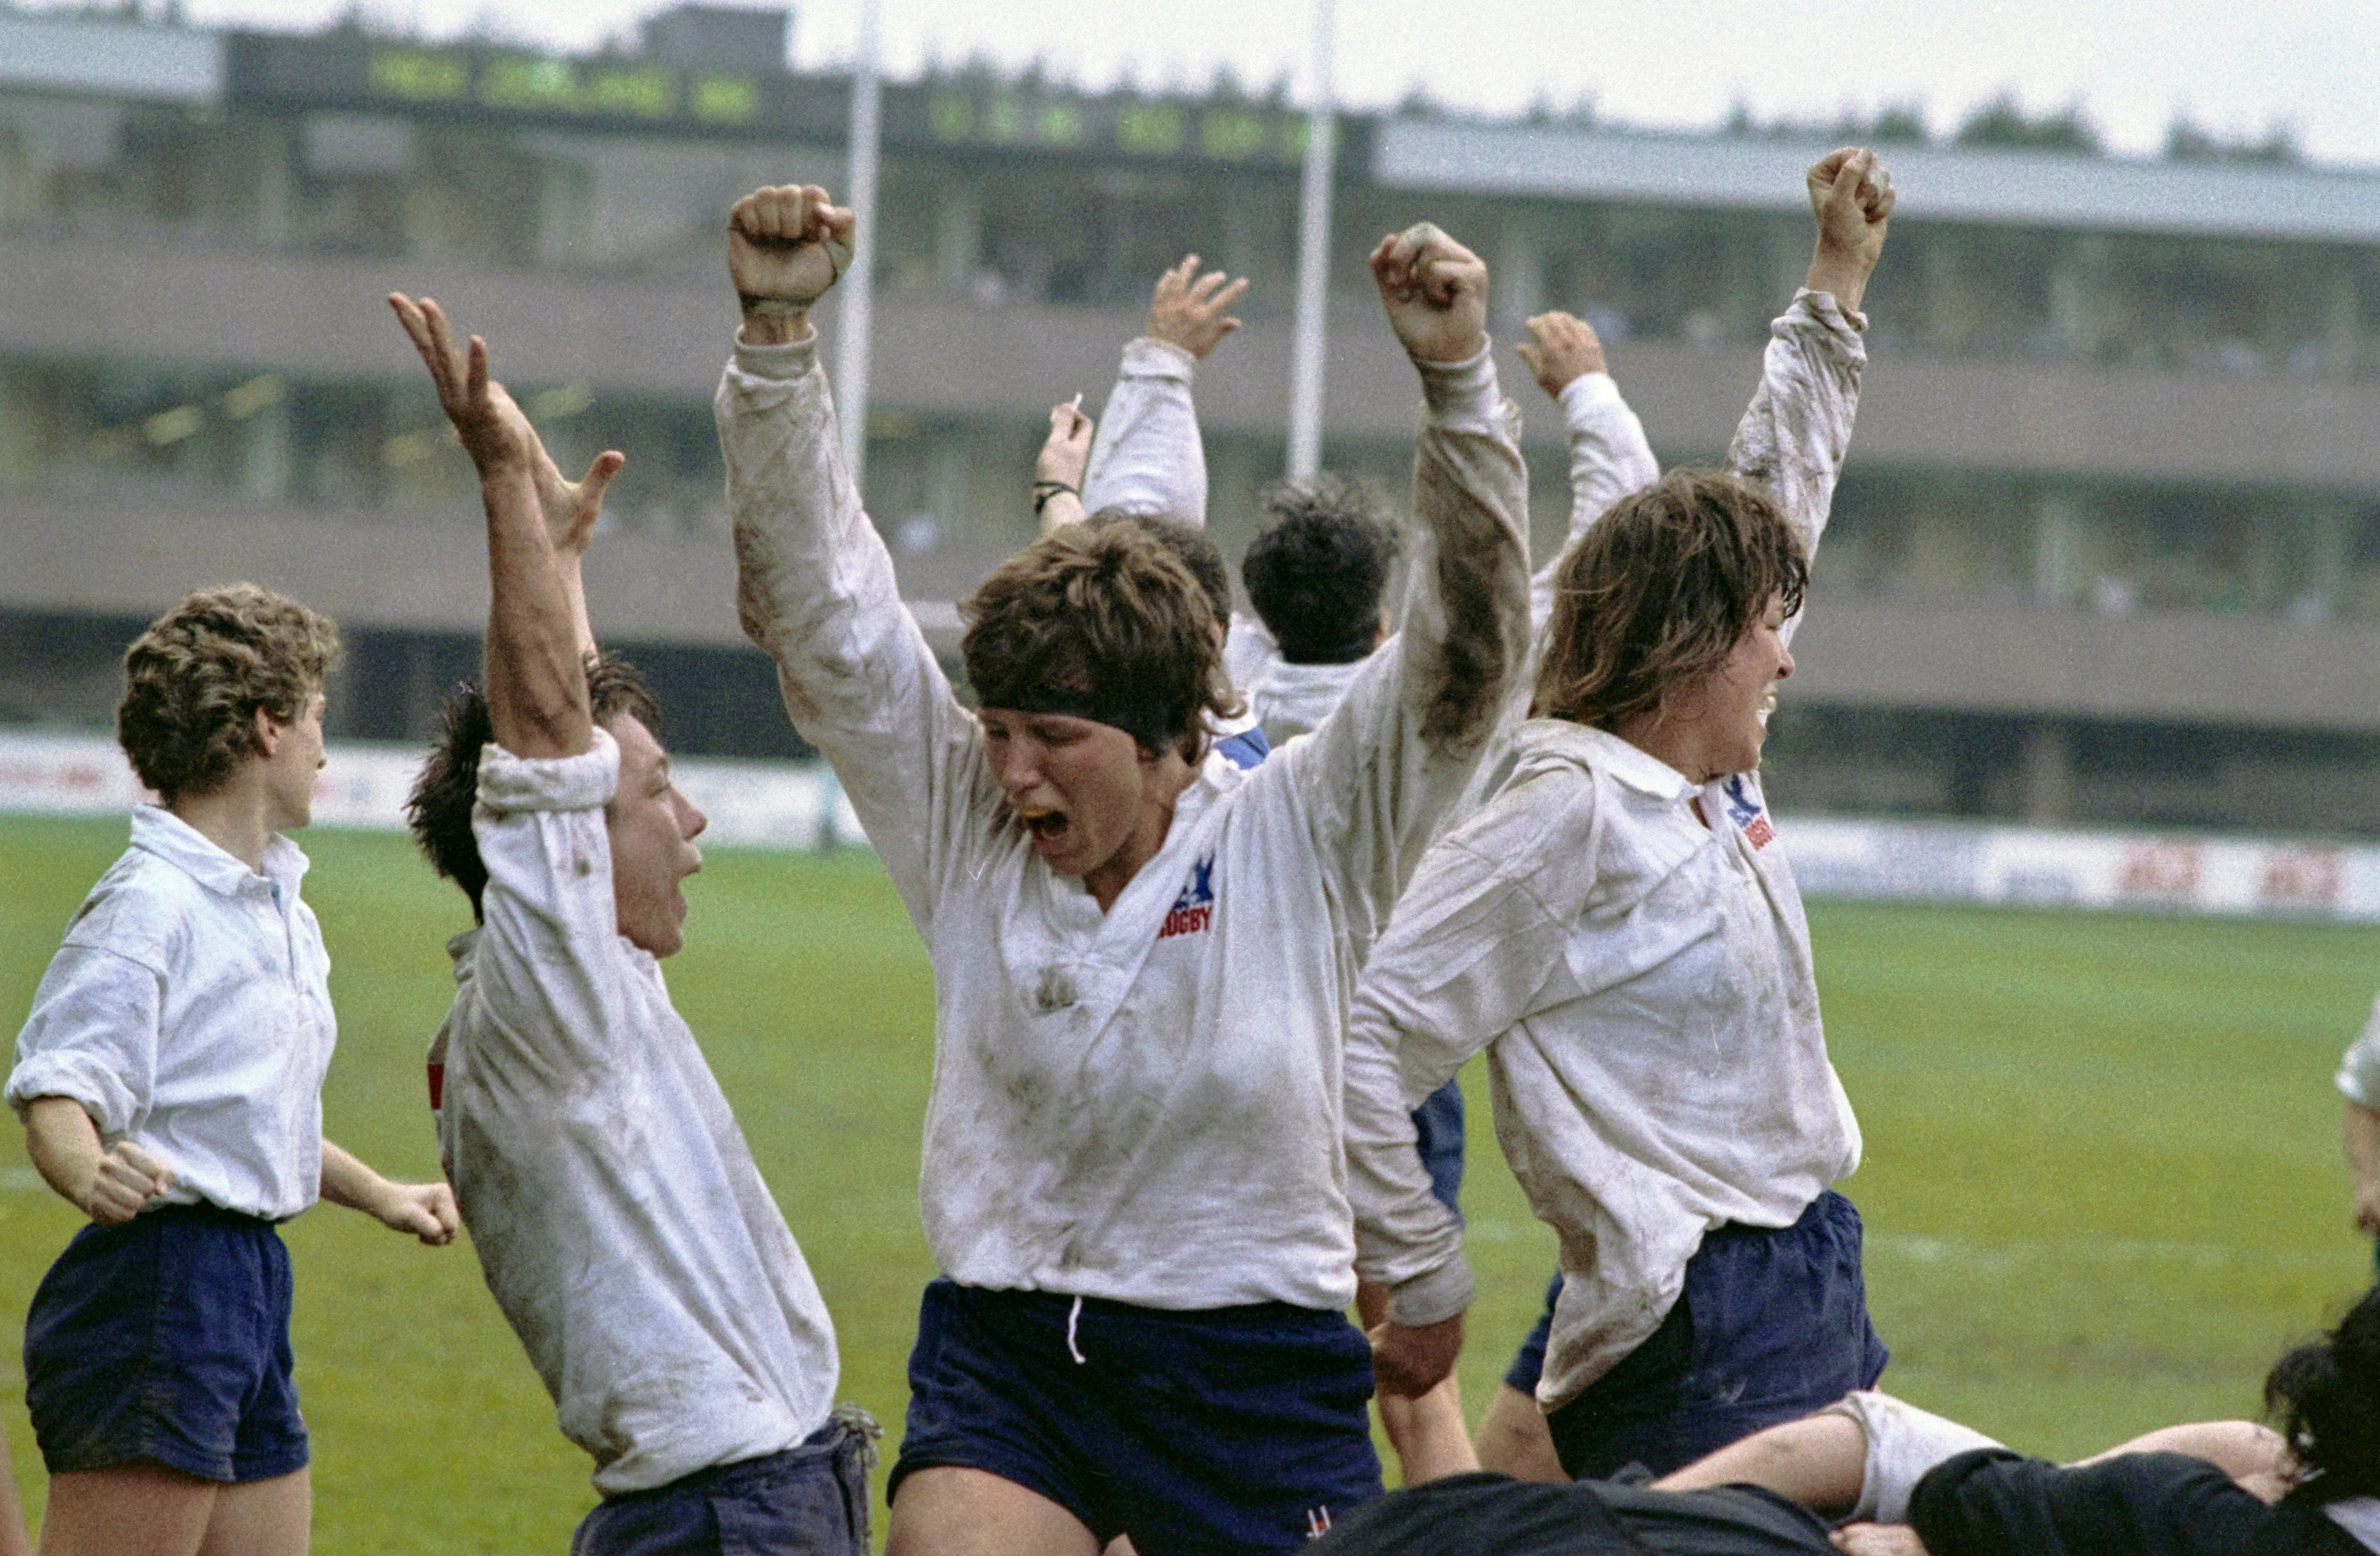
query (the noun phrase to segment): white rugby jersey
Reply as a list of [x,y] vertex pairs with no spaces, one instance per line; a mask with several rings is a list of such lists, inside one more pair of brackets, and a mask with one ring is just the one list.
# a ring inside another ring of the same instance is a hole
[[[1186,350],[1150,336],[1127,343],[1095,437],[1083,494],[1087,510],[1166,514],[1204,527],[1208,484],[1193,395],[1196,361]],[[1540,634],[1551,611],[1554,573],[1568,552],[1617,499],[1658,479],[1660,471],[1639,420],[1607,371],[1574,378],[1558,397],[1570,448],[1572,503],[1565,545],[1531,580],[1532,626]],[[1364,663],[1305,665],[1286,661],[1260,618],[1234,612],[1225,650],[1227,675],[1247,697],[1250,714],[1275,748],[1321,723]],[[1513,728],[1525,714],[1534,675],[1521,677],[1507,721]],[[1508,754],[1511,729],[1500,729],[1492,751]],[[1494,788],[1475,776],[1473,807]],[[1510,772],[1491,758],[1482,771]]]
[[986,760],[978,722],[958,700],[898,595],[891,562],[843,468],[831,400],[812,345],[738,348],[715,400],[736,532],[742,622],[774,659],[794,724],[829,757],[930,953],[937,981],[937,1065],[926,1124],[920,1201],[929,1243],[941,1270],[961,1283],[1099,1296],[1162,1309],[1199,1309],[1269,1300],[1334,1311],[1353,1300],[1353,1247],[1341,1141],[1342,1026],[1355,970],[1443,810],[1461,790],[1525,650],[1525,496],[1516,410],[1499,395],[1490,359],[1420,369],[1427,407],[1416,455],[1414,591],[1397,645],[1376,657],[1321,729],[1251,771],[1210,755],[1179,801],[1163,845],[1103,916],[1078,880],[1052,875],[1011,812]]
[[70,924],[34,996],[5,1096],[20,1113],[41,1096],[68,1096],[87,1109],[106,1146],[128,1140],[170,1165],[176,1175],[162,1202],[207,1204],[277,1222],[299,1215],[320,1197],[322,1088],[337,1028],[327,985],[330,962],[316,918],[298,893],[309,861],[294,843],[277,834],[264,849],[260,874],[164,808],[142,805],[131,813],[130,845],[94,886]]
[[443,1066],[442,1153],[488,1285],[555,1404],[560,1429],[595,1459],[594,1485],[608,1496],[650,1489],[703,1469],[778,1452],[798,1443],[827,1420],[839,1374],[835,1336],[822,1297],[693,1034],[673,1006],[658,960],[619,934],[605,809],[619,784],[618,746],[599,725],[585,754],[526,760],[490,742],[481,753],[472,833],[488,872],[481,927],[450,942],[458,990],[431,1057]]
[[[1754,772],[1699,785],[1614,735],[1559,721],[1528,720],[1514,734],[1510,782],[1427,855],[1366,969],[1354,1005],[1347,1061],[1350,1185],[1363,1275],[1392,1288],[1391,1311],[1404,1324],[1432,1323],[1465,1307],[1473,1291],[1458,1222],[1429,1196],[1408,1112],[1476,1052],[1488,1052],[1499,1138],[1537,1215],[1558,1232],[1564,1275],[1538,1397],[1548,1411],[1569,1402],[1654,1331],[1675,1300],[1704,1233],[1723,1222],[1783,1227],[1860,1160],[1859,1128],[1827,1055],[1803,909]],[[1850,435],[1864,354],[1855,325],[1827,296],[1803,291],[1774,327],[1760,385],[1734,440],[1734,468],[1767,485],[1814,551]]]

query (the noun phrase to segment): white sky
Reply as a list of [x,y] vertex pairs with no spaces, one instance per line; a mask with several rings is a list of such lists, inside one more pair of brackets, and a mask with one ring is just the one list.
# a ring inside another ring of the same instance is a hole
[[[2079,100],[2117,150],[2153,152],[2178,110],[2219,132],[2253,135],[2285,123],[2316,161],[2380,164],[2380,3],[2371,0],[1339,0],[1339,94],[1353,105],[1388,105],[1416,83],[1451,106],[1512,114],[1542,95],[1563,108],[1590,93],[1603,117],[1639,126],[1701,127],[1718,124],[1739,99],[1759,116],[1831,117],[1841,109],[1918,103],[1938,132],[2003,89],[2034,112]],[[905,76],[932,57],[953,65],[978,53],[1013,67],[1041,56],[1059,73],[1099,87],[1129,74],[1145,84],[1202,84],[1225,63],[1254,87],[1291,70],[1302,83],[1308,45],[1308,6],[1286,0],[881,0],[886,68]],[[478,30],[574,51],[630,33],[653,0],[184,0],[192,20],[296,28],[320,27],[356,3],[374,20],[444,39]],[[804,0],[795,6],[795,63],[808,67],[847,60],[854,47],[860,0]]]

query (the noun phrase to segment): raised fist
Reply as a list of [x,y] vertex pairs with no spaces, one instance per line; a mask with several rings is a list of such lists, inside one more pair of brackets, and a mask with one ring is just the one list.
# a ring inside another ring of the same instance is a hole
[[1845,310],[1856,310],[1884,246],[1888,219],[1897,199],[1888,173],[1866,148],[1844,147],[1830,152],[1808,169],[1805,181],[1818,232],[1810,288],[1832,292]]
[[1383,238],[1370,255],[1371,268],[1393,329],[1410,356],[1423,361],[1453,362],[1470,359],[1485,346],[1488,270],[1483,261],[1434,225],[1426,222]]
[[815,186],[777,186],[759,188],[736,202],[728,215],[728,261],[731,278],[747,314],[754,312],[756,303],[773,302],[805,310],[836,283],[851,263],[855,228],[853,212],[832,204],[824,188]]
[[1226,315],[1249,285],[1245,277],[1226,283],[1225,274],[1219,270],[1197,275],[1199,257],[1193,252],[1161,276],[1155,286],[1146,334],[1178,346],[1201,360],[1227,335],[1241,328],[1241,320]]
[[1553,310],[1528,319],[1525,326],[1531,339],[1516,344],[1516,351],[1544,391],[1558,399],[1569,383],[1588,373],[1609,371],[1604,353],[1597,334],[1589,324],[1566,311]]

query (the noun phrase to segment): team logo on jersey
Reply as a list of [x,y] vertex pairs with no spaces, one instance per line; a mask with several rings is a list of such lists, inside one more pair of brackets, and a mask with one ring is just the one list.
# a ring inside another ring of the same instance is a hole
[[1774,829],[1765,812],[1761,800],[1751,794],[1746,775],[1739,774],[1726,780],[1721,788],[1728,796],[1727,809],[1730,818],[1756,850],[1764,848],[1775,836]]
[[1180,935],[1205,932],[1210,927],[1215,899],[1211,880],[1216,861],[1211,854],[1195,863],[1184,889],[1165,918],[1158,938],[1161,940]]

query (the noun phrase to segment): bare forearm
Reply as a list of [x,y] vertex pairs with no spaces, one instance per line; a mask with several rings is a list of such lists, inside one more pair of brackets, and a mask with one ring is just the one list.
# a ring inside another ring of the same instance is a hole
[[2360,1188],[2380,1185],[2380,1112],[2350,1100],[2344,1107],[2343,1128],[2345,1155],[2356,1185]]
[[1873,261],[1859,252],[1845,252],[1822,241],[1818,246],[1803,284],[1811,291],[1831,294],[1845,313],[1856,313],[1861,310],[1865,287],[1874,267]]
[[1840,1414],[1821,1414],[1769,1428],[1721,1449],[1654,1483],[1655,1489],[1684,1491],[1731,1484],[1756,1485],[1822,1513],[1840,1513],[1860,1501],[1868,1444],[1858,1422]]
[[5,1439],[0,1439],[0,1556],[33,1556],[15,1481],[11,1458]]
[[86,1209],[103,1152],[97,1127],[80,1103],[67,1097],[43,1097],[32,1100],[26,1116],[28,1155],[47,1185],[79,1210]]
[[334,1204],[377,1215],[392,1185],[373,1169],[327,1138],[322,1142],[321,1197]]
[[598,651],[586,597],[583,575],[583,555],[573,551],[557,554],[556,566],[561,573],[578,656],[582,659]]
[[526,466],[482,471],[482,493],[487,520],[492,601],[486,647],[486,679],[491,722],[497,743],[516,755],[534,759],[571,756],[585,751],[591,742],[591,722],[579,647],[586,633],[583,589],[575,589],[576,558],[565,577],[545,528],[533,479]]

